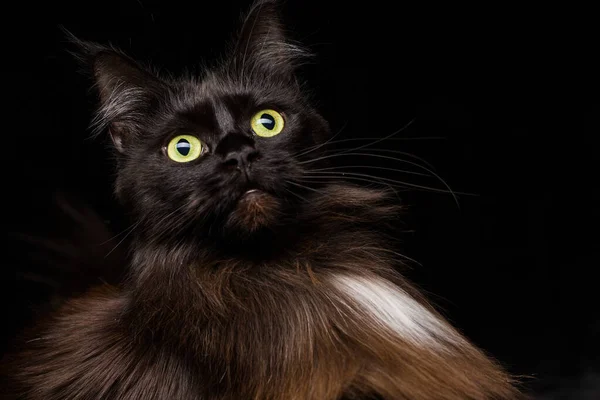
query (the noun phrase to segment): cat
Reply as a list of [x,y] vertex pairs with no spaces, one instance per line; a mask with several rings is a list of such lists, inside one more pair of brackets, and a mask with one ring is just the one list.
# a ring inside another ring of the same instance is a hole
[[306,52],[286,38],[275,0],[258,0],[250,8],[237,39],[225,60],[199,77],[166,78],[141,65],[117,49],[74,39],[82,62],[90,68],[101,100],[94,127],[111,136],[117,158],[116,195],[133,220],[129,277],[122,286],[103,285],[69,301],[31,332],[20,350],[5,359],[2,393],[7,398],[32,399],[179,399],[183,400],[298,399],[516,399],[521,397],[511,376],[457,331],[395,270],[399,262],[393,250],[392,224],[402,210],[387,191],[337,182],[309,180],[311,170],[330,161],[320,157],[323,145],[332,137],[327,123],[311,105],[294,73]]

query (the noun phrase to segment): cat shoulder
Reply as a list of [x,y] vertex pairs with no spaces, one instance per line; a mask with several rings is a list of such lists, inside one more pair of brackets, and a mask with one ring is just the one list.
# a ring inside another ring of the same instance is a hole
[[128,334],[126,325],[121,319],[127,306],[127,299],[115,288],[103,286],[67,302],[39,328],[24,340],[25,349],[8,356],[3,366],[13,371],[7,371],[11,381],[4,385],[2,398],[11,399],[52,400],[77,398],[128,399],[155,398],[196,398],[186,394],[192,392],[184,367],[178,364],[178,360],[162,357],[151,348],[145,348],[135,343],[135,338]]

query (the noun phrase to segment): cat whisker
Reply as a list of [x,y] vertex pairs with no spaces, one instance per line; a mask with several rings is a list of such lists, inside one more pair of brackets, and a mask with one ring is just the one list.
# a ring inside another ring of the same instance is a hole
[[[333,183],[337,183],[342,178],[350,179],[350,178],[354,179],[356,176],[350,173],[343,173],[331,171],[329,175],[325,172],[319,173],[317,175],[304,174],[302,178],[295,178],[301,180],[312,180],[314,183],[316,179],[324,179],[326,178],[333,179]],[[389,185],[383,181],[380,177],[372,176],[368,176],[368,180],[365,173],[365,177],[357,178],[355,179],[360,179],[362,181],[370,183],[377,185]],[[323,183],[330,183],[328,182],[320,181]]]
[[[398,199],[400,199],[400,197],[396,188],[395,188],[391,185],[389,183],[385,182],[378,177],[370,175],[370,178],[374,179],[370,183],[374,183],[387,186],[389,189],[393,191]],[[325,173],[324,171],[321,171],[317,169],[313,170],[310,170],[307,172]],[[335,173],[340,173],[337,171],[331,171]],[[330,171],[326,168],[322,170],[325,170]],[[339,168],[337,167],[331,167],[334,168]],[[305,176],[307,176],[306,173]]]
[[108,258],[127,238],[141,222],[136,222],[138,223],[133,224],[131,228],[127,233],[104,257],[104,258]]
[[[305,178],[316,179],[347,179],[362,180],[373,183],[377,183],[373,179],[389,182],[391,185],[403,188],[409,188],[420,189],[433,192],[446,193],[451,194],[457,203],[458,204],[457,195],[464,195],[473,196],[476,194],[468,193],[458,192],[415,184],[382,177],[376,177],[366,174],[347,172],[338,172],[331,171],[327,172],[322,172],[323,176],[317,176],[305,175]],[[315,172],[315,174],[321,174],[321,172]],[[372,179],[365,179],[370,178]]]
[[[308,203],[310,203],[309,200],[302,196],[287,188],[285,188],[285,190],[295,196]],[[287,181],[285,181],[289,183],[291,182]]]
[[[157,241],[163,238],[167,235],[172,233],[178,227],[179,223],[182,218],[187,218],[187,215],[183,215],[181,216],[177,216],[173,222],[169,226],[162,230],[160,234],[151,239],[154,241]],[[162,225],[170,218],[177,213],[189,205],[184,203],[160,219],[159,224]]]
[[324,196],[331,197],[320,191],[318,190],[310,187],[299,184],[297,182],[293,182],[288,180],[287,182],[298,187],[309,190]]
[[302,151],[291,156],[296,157],[301,157],[314,151],[315,151],[331,142],[334,139],[342,133],[346,127],[348,123],[349,122],[346,122],[335,135],[334,135],[329,139],[323,143],[318,145],[313,146],[310,148]]
[[[397,154],[409,157],[422,162],[426,166],[431,169],[435,171],[435,167],[430,163],[424,159],[420,157],[410,153],[402,151],[389,149],[375,148],[368,148],[369,152],[379,152],[384,153]],[[329,150],[325,152],[333,153],[337,150]],[[341,152],[337,154],[343,154],[343,152]]]
[[[162,231],[159,235],[154,238],[155,241],[161,240],[167,235],[174,234],[176,232],[180,232],[184,230],[190,222],[189,215],[183,214],[175,217],[173,221],[169,225],[167,228]],[[175,210],[163,218],[163,222],[164,221],[169,218],[174,214],[180,211],[187,206],[187,204],[183,204]],[[182,221],[185,224],[181,225]]]
[[[380,139],[387,141],[403,141],[426,140],[446,140],[447,138],[439,136],[430,136],[428,137],[402,137],[398,138],[392,137],[384,138],[386,137],[368,137],[350,138],[337,140],[333,141],[328,141],[322,145],[331,145],[357,141],[376,141]],[[303,151],[312,151],[314,148],[322,146],[320,145],[315,145],[303,150]],[[302,155],[302,152],[298,153]]]
[[402,162],[417,166],[421,168],[427,168],[422,166],[411,161],[396,157],[389,156],[376,154],[367,153],[359,152],[348,152],[342,151],[337,153],[326,155],[316,158],[304,161],[299,162],[299,164],[306,164],[332,158],[346,156],[368,156],[376,158],[385,159],[389,160]]
[[[317,192],[323,196],[330,197],[332,196],[328,196],[323,193],[320,192],[315,189],[293,182],[286,180],[286,182],[296,186],[298,186],[302,188]],[[286,189],[288,192],[298,197],[308,203],[310,203],[310,201],[304,197],[299,195],[296,193],[288,189]],[[343,218],[346,217],[344,214],[338,213],[331,211],[330,214],[339,216]]]
[[458,200],[454,192],[446,182],[440,176],[430,169],[419,164],[411,161],[389,156],[380,155],[376,154],[365,153],[345,152],[340,153],[326,156],[304,162],[300,162],[300,164],[317,161],[320,159],[354,155],[359,156],[366,156],[383,159],[386,159],[403,162],[421,169],[427,172],[433,176],[441,182],[446,188],[448,193],[449,193],[453,196],[454,200],[460,208]]
[[126,228],[119,233],[108,239],[98,244],[98,246],[101,246],[106,244],[110,242],[124,234],[131,231],[135,227],[136,223],[132,224],[127,228]]
[[442,136],[425,136],[403,137],[387,137],[366,137],[350,138],[342,139],[328,143],[331,144],[337,144],[347,142],[357,141],[376,140],[382,139],[388,141],[407,141],[418,140],[416,141],[425,140],[447,140],[447,138]]
[[345,123],[338,133],[337,133],[331,138],[324,143],[313,146],[306,150],[300,153],[295,155],[295,157],[299,157],[305,155],[322,147],[329,144],[337,144],[350,141],[357,140],[373,140],[372,142],[355,148],[343,150],[346,151],[352,151],[361,149],[381,142],[386,140],[390,140],[394,136],[408,128],[415,120],[414,118],[404,126],[398,130],[393,132],[389,135],[379,138],[360,138],[346,139],[335,141],[332,140],[341,133],[347,125],[347,123]]
[[347,152],[359,150],[368,147],[386,140],[402,132],[412,125],[416,119],[417,118],[413,118],[406,124],[403,127],[396,131],[382,138],[376,140],[370,143],[350,149],[349,149],[342,152]]
[[197,220],[190,218],[186,215],[182,215],[179,219],[179,220],[177,224],[178,226],[181,222],[181,220],[183,220],[183,224],[178,228],[177,234],[184,231],[186,229],[191,225],[194,223],[197,223]]
[[408,170],[399,169],[386,167],[375,166],[365,165],[350,165],[348,166],[338,166],[316,169],[311,169],[306,171],[311,172],[331,171],[346,170],[356,168],[372,169],[392,171],[397,172],[420,176],[431,177],[431,175]]
[[305,178],[317,179],[321,179],[321,176],[328,178],[339,178],[356,177],[368,179],[372,179],[371,182],[375,183],[379,181],[388,182],[395,185],[421,188],[446,193],[450,193],[448,190],[425,186],[411,183],[395,179],[375,176],[368,174],[353,172],[323,171],[325,172],[316,171],[312,173],[315,175],[307,174],[304,175]]
[[334,184],[339,183],[342,178],[346,180],[352,181],[369,183],[378,187],[382,186],[386,186],[395,193],[398,198],[400,198],[398,195],[398,191],[408,191],[409,189],[398,184],[394,185],[389,183],[370,179],[359,178],[351,176],[347,176],[343,177],[339,176],[333,177],[313,177],[297,178],[297,180],[308,183],[315,184]]

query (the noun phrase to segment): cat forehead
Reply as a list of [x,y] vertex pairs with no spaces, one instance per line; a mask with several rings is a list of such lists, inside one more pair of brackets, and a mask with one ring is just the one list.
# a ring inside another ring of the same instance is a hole
[[210,76],[201,80],[190,79],[183,82],[176,91],[175,101],[177,110],[184,112],[192,112],[198,115],[213,115],[218,118],[237,117],[242,113],[257,107],[294,108],[303,103],[301,93],[295,88],[288,87],[277,82],[263,81],[244,81],[238,78],[223,77],[216,75]]
[[[262,96],[256,93],[250,93],[243,91],[230,91],[214,92],[194,91],[181,96],[177,96],[173,107],[169,107],[167,112],[158,114],[158,124],[160,132],[181,129],[196,129],[207,132],[230,132],[238,129],[249,121],[255,113],[263,109],[274,109],[284,112],[289,112],[288,116],[296,113],[296,107],[281,99],[277,99],[272,96]],[[161,115],[165,118],[160,122]]]
[[298,86],[295,81],[293,82],[279,79],[275,76],[259,79],[254,76],[250,76],[234,74],[230,74],[226,71],[207,72],[201,79],[190,79],[186,80],[186,92],[195,94],[200,100],[222,101],[228,106],[236,107],[245,102],[252,101],[260,103],[265,102],[295,102],[300,100],[302,96]]
[[205,96],[198,98],[189,99],[178,111],[177,116],[194,125],[203,127],[212,130],[223,130],[227,131],[233,129],[237,120],[245,116],[252,107],[253,101],[248,95],[240,94],[230,94],[232,95],[212,96]]

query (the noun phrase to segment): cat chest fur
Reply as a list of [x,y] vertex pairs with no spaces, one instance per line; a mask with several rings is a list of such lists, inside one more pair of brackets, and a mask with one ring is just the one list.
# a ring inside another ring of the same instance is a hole
[[[236,393],[244,398],[272,399],[337,399],[344,393],[376,391],[368,375],[372,370],[401,368],[406,359],[418,353],[431,358],[431,368],[436,368],[441,375],[453,375],[433,365],[452,359],[452,349],[465,344],[449,326],[393,282],[374,273],[360,273],[335,269],[331,266],[308,264],[284,265],[266,265],[253,269],[236,264],[221,263],[218,268],[183,268],[176,274],[158,279],[164,282],[161,291],[156,291],[157,282],[149,281],[152,293],[144,292],[143,285],[135,291],[136,303],[131,309],[133,336],[148,337],[151,342],[189,361],[200,378],[202,391],[209,393]],[[354,262],[347,262],[347,268],[355,267]]]
[[[427,388],[431,382],[451,394],[448,399],[485,399],[490,391],[502,388],[504,378],[486,358],[472,347],[425,305],[416,300],[391,271],[385,277],[383,265],[378,267],[380,274],[374,272],[375,260],[359,262],[353,257],[344,268],[307,263],[251,269],[237,263],[221,263],[219,268],[154,267],[152,274],[140,275],[130,288],[120,291],[109,289],[97,290],[66,304],[60,314],[31,344],[32,362],[18,376],[24,386],[37,388],[31,399],[97,398],[116,399],[287,399],[315,399],[366,398],[374,393],[390,398],[434,399]],[[356,266],[364,266],[359,274]]]

